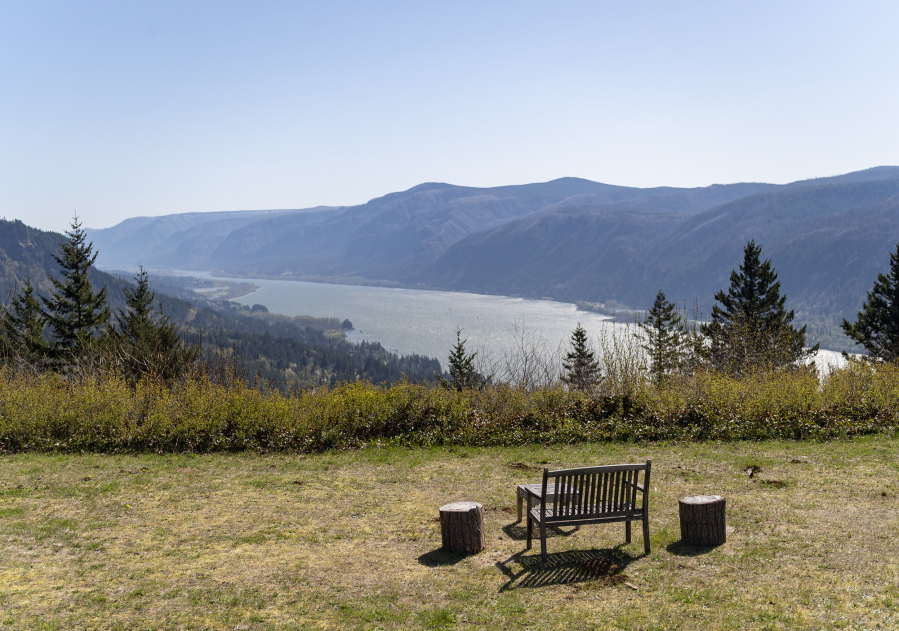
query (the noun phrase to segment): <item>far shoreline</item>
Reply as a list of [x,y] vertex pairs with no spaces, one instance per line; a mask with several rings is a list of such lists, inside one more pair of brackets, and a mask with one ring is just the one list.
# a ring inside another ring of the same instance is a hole
[[[645,310],[633,309],[623,305],[613,305],[580,301],[572,301],[546,296],[528,296],[511,294],[475,292],[468,290],[452,290],[420,285],[414,286],[391,281],[375,281],[358,278],[287,275],[279,276],[261,274],[257,275],[231,274],[221,270],[203,270],[160,269],[149,271],[164,272],[176,276],[188,276],[203,279],[220,279],[224,281],[246,281],[253,285],[253,289],[227,298],[229,300],[244,298],[259,291],[261,287],[250,282],[254,280],[286,281],[338,286],[370,287],[388,289],[404,289],[418,291],[465,294],[514,299],[551,302],[574,306],[576,310],[601,316],[611,324],[629,325],[634,323],[634,319],[647,312]],[[822,348],[829,355],[840,355],[842,350]],[[828,358],[826,364],[834,364],[834,358]]]

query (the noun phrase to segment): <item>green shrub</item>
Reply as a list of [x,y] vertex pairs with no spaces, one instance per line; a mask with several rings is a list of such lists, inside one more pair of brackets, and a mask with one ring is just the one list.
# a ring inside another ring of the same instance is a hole
[[803,439],[825,439],[896,430],[899,415],[899,367],[891,365],[872,366],[854,361],[822,382],[810,371],[753,374],[739,379],[714,373],[668,379],[658,388],[647,381],[623,394],[600,396],[553,387],[529,391],[501,384],[463,391],[406,383],[383,387],[364,382],[344,383],[333,389],[307,390],[288,395],[264,391],[239,383],[221,385],[200,377],[169,387],[146,380],[132,387],[122,378],[105,377],[70,383],[53,374],[18,373],[8,368],[0,368],[0,449],[7,451],[114,451],[192,452],[293,450],[300,451],[358,447],[374,443],[421,445],[506,445],[617,441]]

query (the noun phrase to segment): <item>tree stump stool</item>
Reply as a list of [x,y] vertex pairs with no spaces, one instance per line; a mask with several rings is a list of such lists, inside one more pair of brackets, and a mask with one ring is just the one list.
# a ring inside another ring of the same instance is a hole
[[725,543],[726,539],[725,504],[725,498],[715,495],[688,496],[679,501],[679,511],[682,540],[685,545],[702,546],[716,546]]
[[463,552],[473,554],[486,549],[486,540],[483,522],[483,508],[481,504],[474,502],[457,502],[443,506],[439,509],[442,535],[443,549],[449,552]]

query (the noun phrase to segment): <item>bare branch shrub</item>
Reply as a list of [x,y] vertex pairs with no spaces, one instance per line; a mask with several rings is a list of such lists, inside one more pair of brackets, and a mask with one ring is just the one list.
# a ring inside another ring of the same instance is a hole
[[479,367],[483,374],[492,376],[492,382],[512,385],[529,392],[539,389],[556,387],[559,383],[559,368],[561,364],[562,350],[561,341],[554,346],[545,335],[527,326],[524,317],[513,322],[513,344],[503,350],[501,355],[497,357],[485,352],[480,354],[483,368]]

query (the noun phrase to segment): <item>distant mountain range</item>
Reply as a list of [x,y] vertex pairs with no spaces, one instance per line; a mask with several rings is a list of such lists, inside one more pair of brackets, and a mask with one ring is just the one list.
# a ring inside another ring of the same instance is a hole
[[783,290],[799,320],[811,322],[810,333],[830,348],[850,348],[837,329],[842,316],[853,318],[878,273],[886,270],[889,255],[899,240],[899,167],[879,167],[854,173],[787,184],[742,183],[689,189],[620,187],[571,177],[540,184],[483,188],[427,183],[356,206],[286,210],[197,213],[129,219],[112,228],[89,231],[104,266],[136,266],[222,271],[231,275],[300,278],[356,283],[374,283],[627,305],[636,309],[648,307],[659,288],[674,301],[695,302],[708,313],[714,292],[726,286],[730,271],[739,264],[744,243],[754,238],[779,272]]

